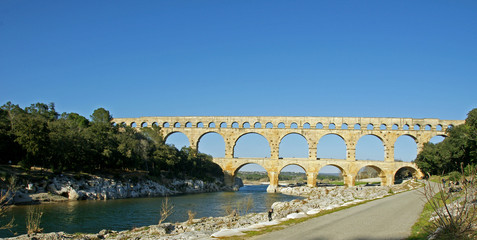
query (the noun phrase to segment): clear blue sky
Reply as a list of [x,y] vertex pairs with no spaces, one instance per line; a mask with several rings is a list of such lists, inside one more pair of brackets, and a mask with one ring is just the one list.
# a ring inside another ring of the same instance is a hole
[[477,1],[200,1],[39,1],[1,0],[0,8],[0,105],[10,101],[24,107],[36,102],[55,103],[58,112],[75,112],[88,117],[97,107],[105,107],[115,117],[211,115],[405,117],[422,118],[465,119],[467,112],[477,106]]

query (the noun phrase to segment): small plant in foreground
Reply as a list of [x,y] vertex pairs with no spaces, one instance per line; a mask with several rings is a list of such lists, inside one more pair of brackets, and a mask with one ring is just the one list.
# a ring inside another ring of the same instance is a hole
[[26,219],[26,224],[27,232],[29,235],[43,232],[43,228],[40,228],[41,220],[43,213],[42,209],[33,206],[28,208]]
[[165,200],[162,201],[162,205],[160,211],[160,218],[158,224],[159,225],[169,217],[173,212],[174,207],[169,201],[168,197],[166,197]]
[[431,227],[427,229],[434,239],[473,239],[477,236],[475,223],[477,223],[477,210],[476,206],[477,196],[476,197],[477,190],[475,169],[472,175],[467,178],[462,173],[460,180],[453,185],[447,186],[444,183],[432,184],[427,183],[424,188],[423,193],[426,199],[430,205],[436,216],[430,222]]
[[190,224],[194,223],[193,222],[193,220],[196,214],[197,213],[190,210],[188,210],[188,219],[187,223]]
[[[8,188],[6,189],[0,189],[0,218],[4,218],[6,213],[9,208],[10,208],[11,204],[11,200],[13,199],[14,195],[15,181],[17,180],[13,177],[11,177],[7,183],[4,178],[0,179],[0,185],[4,185]],[[9,230],[15,226],[14,221],[14,217],[12,217],[12,218],[9,222],[2,225],[0,225],[0,230]]]

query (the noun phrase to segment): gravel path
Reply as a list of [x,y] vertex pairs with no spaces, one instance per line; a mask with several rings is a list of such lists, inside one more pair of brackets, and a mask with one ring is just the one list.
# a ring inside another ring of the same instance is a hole
[[303,240],[307,239],[324,240],[338,239],[355,240],[367,239],[371,240],[392,239],[404,239],[410,235],[411,228],[418,218],[423,208],[424,204],[423,195],[417,190],[413,190],[388,197],[347,209],[316,218],[307,221],[285,229],[260,236],[254,239],[266,240],[291,239],[298,239]]

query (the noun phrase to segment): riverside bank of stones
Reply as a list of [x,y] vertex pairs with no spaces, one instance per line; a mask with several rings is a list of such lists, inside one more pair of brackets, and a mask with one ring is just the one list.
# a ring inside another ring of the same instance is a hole
[[[308,186],[315,186],[318,173],[322,167],[329,165],[337,167],[341,170],[346,186],[354,186],[357,174],[360,169],[367,166],[374,168],[378,172],[382,185],[393,185],[395,174],[401,169],[405,168],[413,172],[414,176],[419,178],[424,176],[415,163],[395,161],[394,154],[394,144],[399,137],[404,135],[413,138],[416,144],[418,154],[422,149],[425,143],[435,136],[446,136],[446,129],[464,123],[464,120],[453,120],[401,118],[371,118],[349,117],[267,117],[263,116],[253,117],[241,116],[237,117],[227,116],[184,116],[180,117],[151,117],[129,118],[113,118],[112,123],[139,128],[157,126],[161,127],[161,132],[166,139],[173,133],[180,132],[186,135],[192,148],[198,149],[201,138],[208,133],[218,133],[223,139],[225,143],[225,157],[212,159],[223,169],[226,184],[232,186],[237,172],[244,165],[254,163],[264,167],[268,174],[270,181],[267,191],[275,192],[278,186],[278,175],[283,168],[289,165],[298,165],[306,171]],[[261,134],[268,142],[270,147],[270,157],[262,158],[238,158],[234,156],[234,149],[238,139],[249,133]],[[373,135],[380,139],[384,148],[384,161],[362,160],[356,160],[356,145],[359,139],[366,135]],[[330,134],[338,135],[343,140],[346,146],[346,159],[331,159],[317,158],[317,148],[320,138]],[[290,134],[300,134],[308,144],[308,158],[279,158],[279,146],[282,139]]]

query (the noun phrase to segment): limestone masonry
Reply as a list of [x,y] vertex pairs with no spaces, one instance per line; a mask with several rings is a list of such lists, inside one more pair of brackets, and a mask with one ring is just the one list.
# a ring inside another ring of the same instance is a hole
[[[181,117],[159,117],[117,118],[113,119],[113,123],[137,128],[159,126],[165,139],[171,134],[177,132],[184,133],[188,138],[192,148],[197,149],[201,137],[208,133],[214,132],[219,134],[223,137],[225,144],[225,158],[214,158],[214,162],[221,166],[224,172],[226,185],[232,186],[238,169],[247,164],[252,163],[258,164],[266,169],[270,180],[269,192],[275,192],[278,186],[278,176],[282,168],[293,164],[301,166],[306,172],[308,186],[315,186],[317,174],[322,167],[329,165],[335,166],[341,170],[346,186],[354,186],[356,176],[361,168],[368,166],[377,170],[383,185],[393,185],[394,177],[399,169],[406,168],[413,170],[416,177],[423,177],[422,173],[414,162],[398,162],[394,160],[394,144],[398,137],[405,135],[412,137],[417,145],[418,153],[422,150],[425,143],[435,136],[446,136],[446,129],[464,123],[464,120],[417,119],[411,118],[370,118],[348,117],[268,117],[262,116],[252,117],[240,116],[236,117],[228,116],[183,116]],[[264,136],[270,145],[271,153],[271,158],[234,158],[234,148],[237,141],[240,137],[249,133],[256,133]],[[355,157],[356,150],[355,146],[360,138],[366,135],[373,135],[377,137],[383,142],[384,150],[384,161],[357,161]],[[317,145],[322,136],[334,133],[343,139],[346,145],[346,159],[317,159]],[[293,133],[299,134],[307,140],[309,152],[308,158],[279,158],[279,149],[280,141],[286,136]]]

